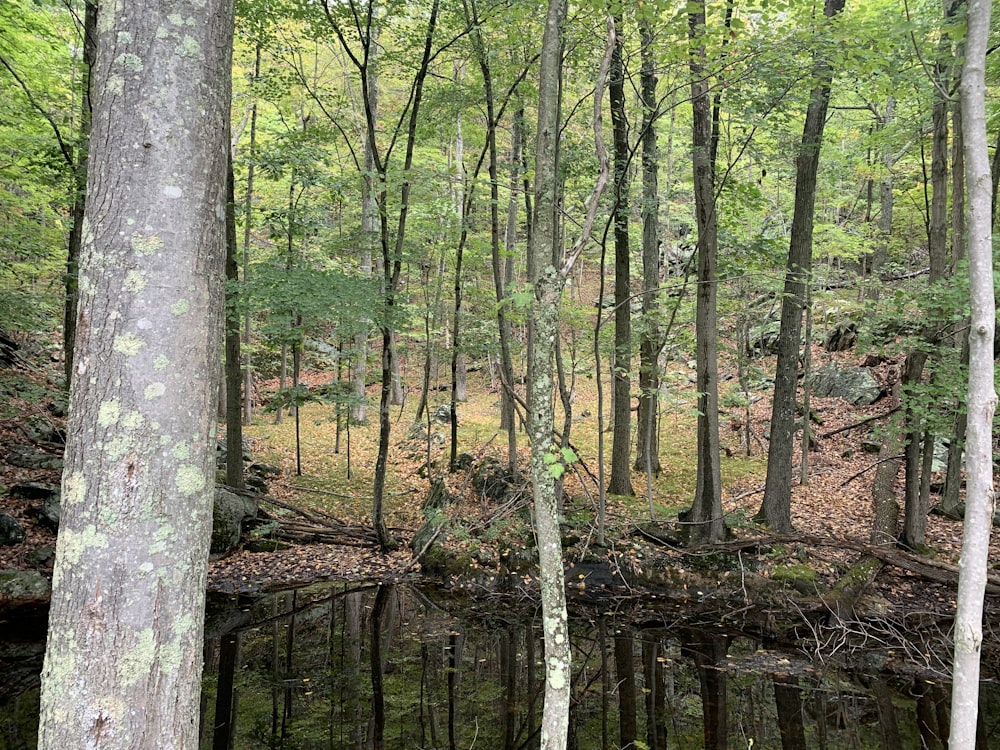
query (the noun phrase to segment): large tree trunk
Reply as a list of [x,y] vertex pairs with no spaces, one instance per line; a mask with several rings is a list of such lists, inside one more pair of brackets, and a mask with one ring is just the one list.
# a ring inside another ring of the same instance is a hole
[[229,0],[212,0],[185,8],[191,22],[180,29],[167,18],[172,5],[120,2],[99,26],[87,223],[82,250],[76,360],[63,482],[63,500],[42,688],[39,747],[48,750],[72,748],[197,748],[205,586],[214,482],[214,418],[222,324],[227,148],[233,18]]
[[553,264],[553,249],[556,237],[555,201],[557,178],[555,167],[558,147],[561,50],[561,28],[564,18],[564,0],[549,0],[541,53],[534,189],[535,198],[532,239],[529,248],[535,293],[532,308],[532,376],[528,385],[530,392],[529,428],[531,439],[531,472],[539,557],[546,672],[544,705],[540,738],[540,750],[562,750],[566,747],[571,697],[571,660],[555,476],[550,471],[550,454],[554,449],[552,436],[554,413],[552,400],[554,343],[558,333],[558,307],[563,281]]
[[[685,519],[690,525],[690,540],[694,543],[714,543],[722,540],[725,531],[721,502],[721,481],[718,412],[717,327],[717,286],[716,269],[718,245],[714,184],[713,116],[710,104],[708,81],[705,72],[705,51],[703,41],[693,50],[689,61],[691,76],[693,133],[692,140],[692,161],[694,172],[696,215],[698,230],[698,282],[696,296],[696,379],[698,395],[697,442],[698,464],[695,495],[691,510]],[[697,10],[689,14],[689,32],[693,42],[705,34],[706,17],[704,1],[700,0],[690,5]]]
[[613,213],[615,258],[615,327],[613,369],[613,426],[611,468],[608,493],[618,495],[633,495],[630,455],[631,441],[631,400],[630,385],[631,341],[629,217],[629,168],[630,156],[624,94],[625,80],[621,12],[615,18],[616,40],[611,66],[608,89],[610,110],[613,127],[615,200]]
[[957,750],[976,747],[983,609],[991,526],[995,505],[993,479],[992,422],[997,400],[994,384],[994,361],[995,309],[992,253],[991,180],[986,136],[985,85],[985,62],[990,25],[991,3],[986,0],[970,0],[968,7],[968,33],[961,87],[966,174],[968,190],[968,252],[970,268],[971,313],[967,445],[967,495],[955,627],[951,723],[949,747]]
[[[833,71],[828,61],[820,59],[815,62],[815,86],[812,91],[807,111],[802,140],[796,160],[796,188],[788,258],[782,303],[780,328],[764,499],[756,517],[777,532],[784,533],[792,530],[791,513],[792,458],[798,374],[798,362],[805,292],[811,270],[813,229],[816,193],[816,181]],[[828,20],[843,10],[845,0],[825,0],[824,14]]]

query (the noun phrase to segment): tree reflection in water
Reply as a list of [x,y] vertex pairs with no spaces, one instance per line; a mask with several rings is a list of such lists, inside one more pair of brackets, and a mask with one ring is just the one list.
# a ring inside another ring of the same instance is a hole
[[[445,597],[434,587],[329,584],[275,594],[211,598],[207,615],[201,745],[205,750],[414,748],[526,750],[537,747],[542,691],[540,614],[531,601],[493,597],[476,601]],[[570,747],[579,749],[645,747],[655,750],[694,748],[883,748],[944,747],[949,689],[945,676],[907,660],[886,643],[851,651],[853,663],[840,652],[814,662],[804,655],[814,644],[777,643],[756,638],[752,626],[720,628],[681,609],[653,615],[648,601],[606,602],[596,610],[578,606],[572,618],[574,673]],[[0,666],[8,680],[0,689],[0,749],[33,749],[41,648],[12,641],[0,644]],[[995,660],[985,660],[979,748],[1000,747],[1000,691],[996,688]]]

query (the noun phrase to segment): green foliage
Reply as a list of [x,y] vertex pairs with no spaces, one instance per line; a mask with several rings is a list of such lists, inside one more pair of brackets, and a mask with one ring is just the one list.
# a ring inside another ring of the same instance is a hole
[[0,5],[0,59],[0,83],[6,93],[0,105],[0,327],[12,330],[39,331],[56,327],[63,297],[61,285],[69,223],[71,158],[76,142],[76,115],[70,87],[80,63],[80,53],[69,13],[61,6],[13,0]]
[[552,447],[551,451],[544,456],[544,461],[548,471],[555,480],[561,478],[569,465],[579,460],[575,452],[570,447],[564,447],[560,449]]

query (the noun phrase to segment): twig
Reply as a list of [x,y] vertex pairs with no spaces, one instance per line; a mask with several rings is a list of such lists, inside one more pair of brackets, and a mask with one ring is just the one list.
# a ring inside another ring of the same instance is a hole
[[875,415],[842,427],[824,433],[818,436],[823,439],[851,430],[869,423],[889,416],[899,410],[900,406],[896,406],[881,414]]
[[904,459],[904,454],[899,454],[880,459],[872,464],[857,472],[840,484],[840,487],[843,487],[872,469],[882,464],[891,461]]
[[422,548],[404,568],[402,569],[401,574],[405,574],[407,572],[416,564],[417,564],[440,534],[444,527],[440,525],[435,531],[431,538],[424,544]]

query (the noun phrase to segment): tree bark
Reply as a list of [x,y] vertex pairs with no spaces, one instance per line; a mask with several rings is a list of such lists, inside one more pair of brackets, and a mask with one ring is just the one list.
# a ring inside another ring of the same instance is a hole
[[[368,278],[373,274],[373,257],[378,244],[378,179],[374,133],[370,137],[366,134],[364,138],[364,171],[362,177],[361,236],[360,270],[363,277]],[[367,418],[367,404],[366,385],[367,379],[369,330],[357,331],[354,337],[352,377],[352,392],[354,399],[351,408],[351,421],[357,424],[363,424]],[[378,77],[377,68],[379,27],[375,22],[370,29],[371,38],[368,53],[367,64],[363,73],[367,83],[364,93],[371,121],[378,121]]]
[[629,170],[630,154],[625,107],[625,76],[623,55],[622,16],[620,12],[615,17],[616,39],[611,65],[608,88],[614,147],[614,204],[613,213],[615,260],[615,326],[613,368],[613,423],[611,469],[607,493],[618,495],[634,495],[631,479],[631,396],[630,389],[631,339],[629,217]]
[[78,277],[85,211],[89,150],[89,142],[92,112],[92,73],[95,62],[98,6],[96,0],[85,0],[83,39],[83,62],[81,86],[82,91],[78,137],[80,141],[76,148],[76,161],[73,172],[73,189],[72,224],[68,242],[66,272],[63,339],[65,386],[69,390],[72,381],[78,307]]
[[222,325],[227,149],[233,21],[231,2],[223,0],[185,7],[191,23],[171,24],[174,6],[123,1],[103,18],[99,28],[86,223],[82,245],[77,346],[63,484],[63,503],[42,688],[39,747],[46,750],[69,748],[197,748],[204,600],[214,481],[214,419]]
[[958,750],[975,747],[979,692],[983,607],[991,527],[995,504],[993,481],[992,422],[997,400],[994,384],[994,362],[995,308],[992,259],[992,185],[986,135],[985,86],[985,62],[990,25],[991,3],[987,0],[969,0],[967,12],[968,31],[961,87],[962,117],[968,199],[968,252],[970,268],[971,312],[969,378],[967,403],[969,411],[966,448],[967,464],[967,495],[955,625],[951,725],[949,747]]
[[660,258],[658,232],[659,205],[658,192],[658,176],[659,162],[655,118],[658,113],[656,94],[657,82],[655,69],[654,34],[648,21],[640,21],[641,51],[640,87],[643,110],[642,133],[642,163],[643,195],[641,212],[643,224],[642,247],[643,279],[642,313],[643,321],[640,343],[639,395],[638,399],[636,457],[634,468],[647,473],[647,483],[661,471],[658,434],[658,396],[660,375],[658,361],[661,348],[660,334],[656,320],[658,305],[657,299],[660,271]]
[[224,326],[225,330],[225,410],[227,459],[226,464],[226,484],[237,489],[244,489],[243,467],[243,444],[241,387],[242,383],[240,327],[240,317],[236,305],[238,294],[236,286],[239,281],[239,271],[237,259],[235,200],[235,184],[232,166],[232,152],[227,147],[227,182],[225,254],[224,268],[226,281]]
[[[796,161],[796,184],[792,225],[781,313],[781,319],[771,421],[771,436],[768,455],[764,500],[756,518],[781,533],[792,531],[791,502],[793,436],[796,410],[797,373],[805,289],[811,271],[813,231],[817,174],[829,100],[833,70],[829,62],[821,58],[815,62],[814,77],[816,84],[812,90],[801,142]],[[829,20],[844,9],[845,0],[825,0],[824,16]]]
[[571,694],[571,661],[558,509],[554,476],[550,471],[550,457],[553,450],[553,350],[558,331],[558,309],[562,281],[553,264],[553,250],[556,234],[555,199],[557,180],[555,170],[559,130],[558,116],[560,92],[561,34],[565,6],[563,0],[549,0],[541,54],[534,190],[535,197],[532,238],[528,249],[532,262],[534,293],[531,315],[533,323],[532,376],[529,383],[530,397],[529,428],[531,440],[531,475],[539,556],[546,678],[540,741],[540,750],[564,750],[567,740]]
[[[715,173],[713,137],[713,120],[708,81],[705,71],[705,48],[702,40],[693,48],[689,61],[691,77],[693,134],[692,139],[692,162],[694,171],[695,209],[698,228],[698,280],[696,296],[696,337],[697,429],[697,471],[695,495],[691,509],[685,520],[690,526],[689,538],[693,544],[720,542],[725,532],[721,501],[721,479],[718,410],[717,315],[717,261],[718,245],[717,214],[715,204]],[[707,31],[704,0],[697,0],[689,5],[697,10],[689,13],[689,34],[693,43],[699,40]]]
[[[247,284],[249,278],[251,237],[252,239],[254,186],[257,146],[257,123],[258,115],[257,100],[255,95],[250,112],[250,134],[247,170],[247,184],[244,205],[243,249],[242,253],[243,285]],[[243,330],[244,376],[243,422],[247,425],[252,424],[253,408],[253,373],[250,349],[252,326],[252,314],[248,309],[244,314]],[[255,47],[253,79],[255,83],[260,78],[262,45],[258,42]]]
[[637,696],[634,651],[634,637],[629,633],[621,632],[614,636],[614,656],[619,704],[619,743],[622,748],[633,747],[638,735],[637,724]]

